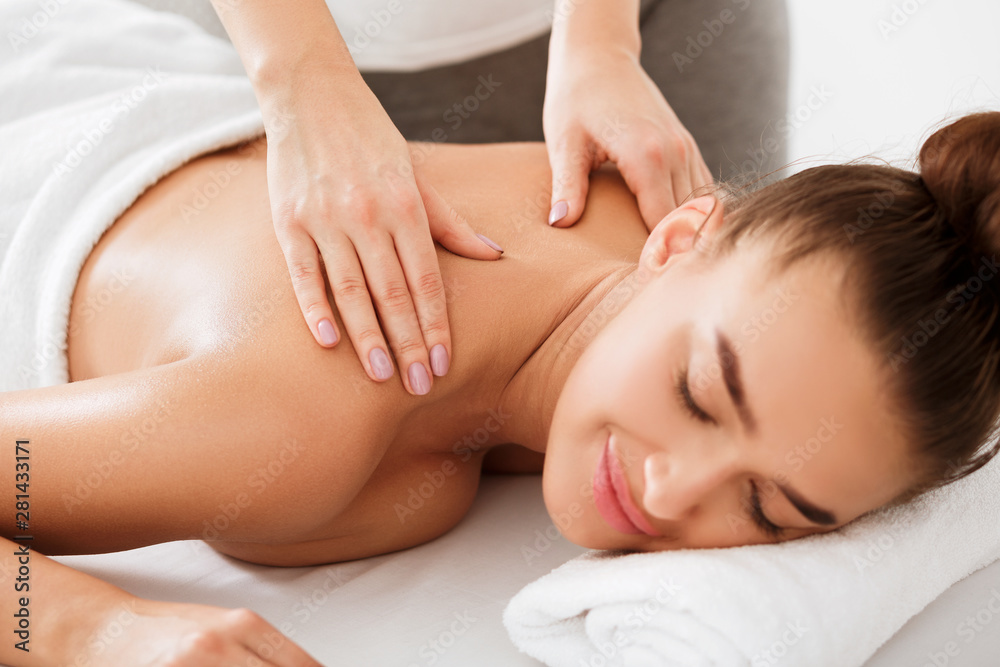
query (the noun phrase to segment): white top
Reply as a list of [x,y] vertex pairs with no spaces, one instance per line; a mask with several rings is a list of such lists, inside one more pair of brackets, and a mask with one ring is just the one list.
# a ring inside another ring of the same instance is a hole
[[410,71],[457,63],[511,47],[546,33],[552,25],[554,0],[326,0],[359,70]]

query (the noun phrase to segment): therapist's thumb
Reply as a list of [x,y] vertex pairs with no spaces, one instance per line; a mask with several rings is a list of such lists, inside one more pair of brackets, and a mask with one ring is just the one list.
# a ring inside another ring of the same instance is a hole
[[424,204],[432,238],[452,253],[472,259],[489,260],[499,259],[503,252],[502,248],[490,239],[475,232],[465,219],[431,186],[418,178],[418,184]]
[[589,176],[593,161],[591,154],[578,148],[571,149],[566,144],[550,148],[549,157],[553,178],[552,187],[551,207],[547,222],[554,227],[567,227],[576,223],[582,215],[589,186]]

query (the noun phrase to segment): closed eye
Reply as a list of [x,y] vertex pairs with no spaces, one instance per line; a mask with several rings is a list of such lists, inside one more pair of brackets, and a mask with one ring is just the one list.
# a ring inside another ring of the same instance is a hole
[[718,424],[715,420],[699,406],[695,402],[690,392],[688,377],[689,373],[689,367],[685,365],[677,375],[675,379],[675,393],[683,410],[696,419],[705,423]]
[[786,529],[778,526],[768,520],[762,509],[758,489],[755,483],[751,479],[751,494],[750,498],[751,512],[751,517],[755,524],[768,536],[774,538],[780,538],[786,533]]

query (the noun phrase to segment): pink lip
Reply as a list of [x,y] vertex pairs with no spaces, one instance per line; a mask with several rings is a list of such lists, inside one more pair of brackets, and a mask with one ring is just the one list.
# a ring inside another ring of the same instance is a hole
[[593,482],[595,506],[602,517],[612,528],[626,534],[646,534],[654,536],[660,536],[638,509],[631,497],[623,472],[611,446],[612,441],[609,435],[594,474]]

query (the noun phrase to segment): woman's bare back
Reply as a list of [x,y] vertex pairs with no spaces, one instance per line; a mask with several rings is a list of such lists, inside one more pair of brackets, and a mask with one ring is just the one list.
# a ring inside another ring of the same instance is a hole
[[[499,391],[585,290],[615,266],[636,261],[647,234],[630,193],[614,172],[595,173],[584,219],[568,231],[545,226],[550,176],[543,144],[477,146],[413,145],[414,162],[436,189],[478,230],[506,248],[499,262],[471,261],[438,248],[453,334],[452,370],[425,397],[406,394],[397,374],[381,385],[368,380],[346,337],[333,351],[317,346],[301,318],[281,250],[273,233],[266,183],[266,146],[262,140],[195,160],[150,188],[105,234],[83,267],[71,308],[68,364],[72,381],[175,367],[175,391],[198,398],[199,415],[176,405],[165,421],[201,434],[205,469],[194,475],[202,487],[212,479],[211,503],[202,502],[177,536],[206,539],[220,551],[259,563],[293,565],[353,559],[413,546],[445,532],[463,516],[474,498],[484,453],[498,442],[472,440],[500,420],[518,418],[497,411]],[[159,465],[160,484],[182,474],[183,467],[168,467],[169,455],[150,446],[131,457],[136,464]],[[497,389],[474,406],[458,397],[472,385]],[[238,442],[241,432],[249,442],[264,434],[266,445]]]

